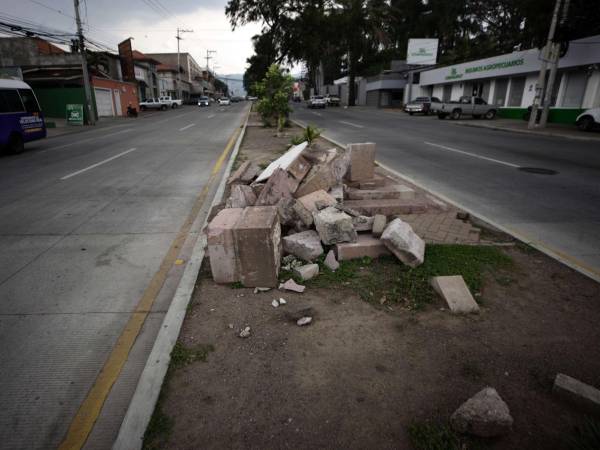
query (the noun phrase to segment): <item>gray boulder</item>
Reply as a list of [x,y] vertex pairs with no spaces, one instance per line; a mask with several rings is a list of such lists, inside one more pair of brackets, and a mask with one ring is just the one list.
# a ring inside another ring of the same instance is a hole
[[381,240],[388,249],[399,259],[405,264],[413,268],[422,264],[424,260],[425,243],[412,229],[409,224],[397,218],[390,222],[381,235]]
[[491,387],[486,387],[465,402],[455,411],[450,420],[452,428],[456,431],[462,433],[468,433],[476,436],[485,437],[493,437],[506,434],[511,430],[513,424],[513,420],[507,405],[501,398],[495,389]]
[[311,262],[319,256],[324,253],[319,236],[314,230],[309,230],[283,237],[283,248],[285,252],[309,262]]
[[330,245],[343,242],[356,242],[357,238],[357,234],[353,225],[351,216],[339,210],[335,207],[328,207],[314,214],[314,220],[317,231],[322,242],[327,245]]

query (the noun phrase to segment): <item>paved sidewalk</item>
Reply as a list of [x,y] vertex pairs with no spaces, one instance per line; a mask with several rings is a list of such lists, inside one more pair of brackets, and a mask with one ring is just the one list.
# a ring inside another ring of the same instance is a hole
[[98,120],[94,126],[87,125],[81,126],[67,125],[66,119],[50,118],[45,119],[47,123],[54,123],[55,127],[51,128],[47,128],[47,137],[50,138],[70,134],[74,134],[95,129],[108,127],[120,124],[125,125],[136,119],[132,119],[123,117],[115,117],[111,118],[102,118]]

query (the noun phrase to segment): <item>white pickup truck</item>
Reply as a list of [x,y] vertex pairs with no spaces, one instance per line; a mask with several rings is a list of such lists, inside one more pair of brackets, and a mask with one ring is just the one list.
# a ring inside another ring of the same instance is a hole
[[442,102],[432,102],[430,108],[431,111],[437,113],[439,119],[444,119],[449,116],[452,120],[457,120],[465,116],[471,116],[476,119],[483,117],[486,119],[490,120],[495,118],[497,110],[494,105],[488,105],[487,102],[480,97],[472,96],[462,96],[458,101]]
[[182,106],[183,102],[181,99],[174,99],[170,96],[161,96],[160,98],[159,96],[159,101],[174,109],[179,107]]
[[139,103],[140,109],[143,111],[151,109],[160,110],[165,110],[169,107],[168,106],[167,104],[162,102],[158,99],[153,98],[149,98]]

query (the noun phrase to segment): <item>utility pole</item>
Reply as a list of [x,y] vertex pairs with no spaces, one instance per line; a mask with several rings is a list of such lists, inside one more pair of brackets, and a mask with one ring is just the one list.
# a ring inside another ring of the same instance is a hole
[[209,55],[216,53],[216,51],[207,49],[206,52],[206,58],[205,56],[206,62],[206,68],[208,72],[209,70],[209,60],[213,58],[213,57]]
[[92,106],[92,102],[90,80],[88,72],[87,58],[86,56],[84,40],[79,11],[79,0],[74,0],[74,5],[76,22],[79,45],[79,50],[81,55],[82,65],[82,74],[84,86],[85,98],[85,109],[87,112],[89,125],[95,125],[95,115]]
[[[552,47],[550,67],[550,72],[547,89],[544,97],[542,113],[539,124],[539,128],[545,128],[547,123],[551,101],[557,72],[560,55],[560,42],[553,42]],[[564,0],[564,4],[560,21],[561,28],[565,25],[568,15],[568,11],[570,3],[570,0]]]
[[558,21],[558,16],[562,2],[562,0],[556,0],[546,45],[543,50],[540,73],[537,82],[535,95],[532,107],[531,115],[529,120],[528,127],[530,129],[536,128],[537,114],[539,107],[543,105],[545,94],[545,87],[547,67],[553,45],[553,41],[557,23]]
[[180,37],[180,33],[191,32],[193,32],[193,30],[188,30],[177,28],[177,33],[176,37],[177,41],[177,76],[176,80],[177,84],[177,95],[178,99],[182,99],[181,98],[180,73],[180,42],[183,38]]

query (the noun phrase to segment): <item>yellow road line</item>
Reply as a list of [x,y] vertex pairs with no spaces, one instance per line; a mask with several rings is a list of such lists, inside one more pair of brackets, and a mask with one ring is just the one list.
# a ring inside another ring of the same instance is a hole
[[189,214],[172,243],[159,268],[150,282],[107,359],[103,367],[74,418],[64,439],[58,449],[67,450],[81,449],[85,443],[101,411],[103,405],[114,383],[117,379],[129,355],[131,349],[167,277],[169,271],[173,265],[197,216],[203,205],[210,188],[224,161],[231,150],[240,131],[239,127],[232,135],[223,151],[217,160],[208,181],[198,196]]

